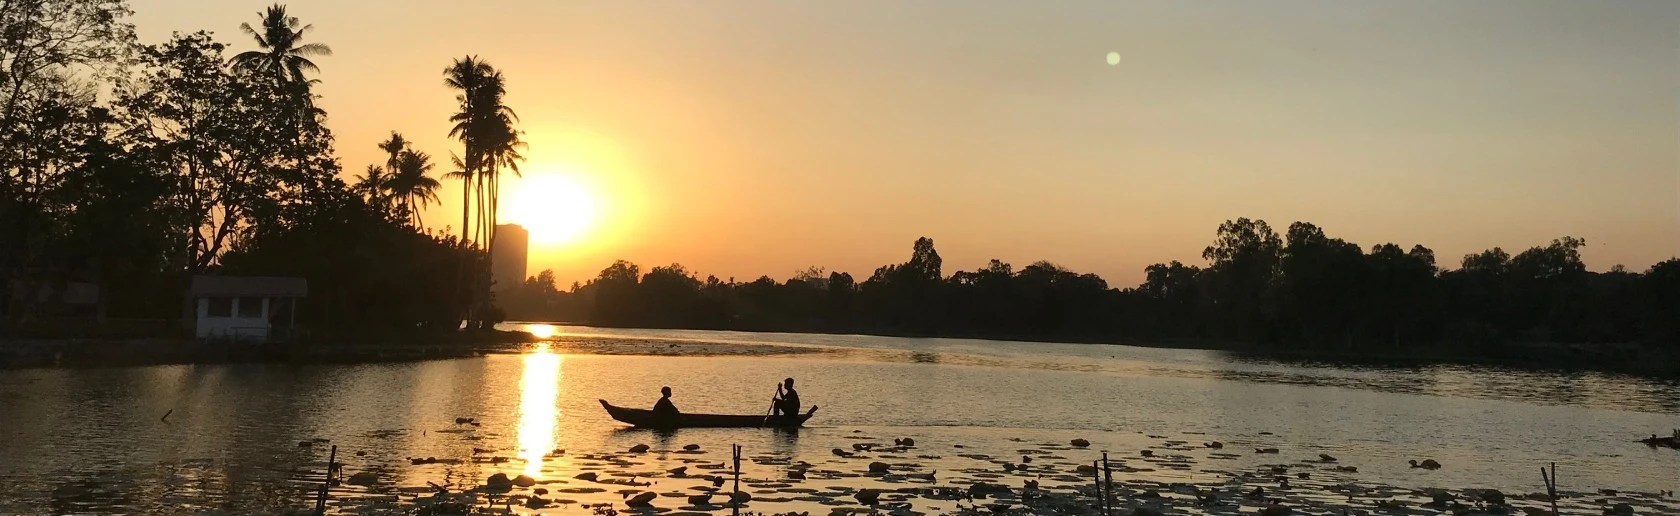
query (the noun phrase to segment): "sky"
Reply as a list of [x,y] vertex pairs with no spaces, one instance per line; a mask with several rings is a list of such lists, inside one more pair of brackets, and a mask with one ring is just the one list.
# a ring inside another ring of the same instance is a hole
[[[979,268],[995,257],[1020,267],[1039,259],[1101,275],[1116,287],[1136,286],[1146,265],[1174,260],[1198,265],[1220,222],[1238,217],[1265,219],[1281,234],[1292,221],[1308,221],[1364,247],[1387,242],[1430,246],[1447,268],[1462,256],[1498,245],[1514,253],[1565,235],[1586,238],[1585,261],[1595,271],[1622,264],[1635,271],[1680,254],[1680,1],[1475,1],[879,1],[817,2],[295,0],[288,5],[336,54],[319,59],[319,93],[347,176],[385,159],[375,145],[396,129],[443,163],[461,147],[446,136],[455,96],[441,81],[452,59],[474,54],[501,69],[528,145],[522,179],[505,179],[503,219],[534,230],[529,274],[552,267],[563,286],[589,278],[620,257],[648,267],[673,263],[725,279],[778,278],[815,265],[864,279],[879,265],[904,262],[918,236],[933,238],[949,273]],[[134,21],[144,42],[162,42],[173,31],[210,30],[237,52],[252,45],[238,29],[268,4],[241,0],[133,0]],[[429,227],[460,227],[460,189],[450,183],[423,217]]]

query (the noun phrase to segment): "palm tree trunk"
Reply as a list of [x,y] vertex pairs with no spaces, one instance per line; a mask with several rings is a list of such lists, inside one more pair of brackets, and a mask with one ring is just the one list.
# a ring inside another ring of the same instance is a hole
[[462,186],[463,190],[462,223],[459,229],[460,233],[460,237],[463,243],[468,241],[469,230],[468,221],[471,203],[470,203],[471,181],[470,175],[462,178],[463,184]]

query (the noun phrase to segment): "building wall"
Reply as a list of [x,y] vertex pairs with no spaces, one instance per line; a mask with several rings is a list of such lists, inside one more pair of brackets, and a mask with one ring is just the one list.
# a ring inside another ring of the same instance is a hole
[[240,302],[248,299],[232,298],[231,317],[209,316],[210,298],[200,298],[196,300],[196,314],[195,333],[198,338],[230,338],[234,340],[251,340],[260,341],[267,340],[269,333],[269,322],[266,317],[270,312],[270,298],[260,298],[261,308],[257,317],[240,317]]
[[523,282],[528,276],[527,270],[528,248],[528,232],[523,227],[513,224],[495,226],[494,245],[491,257],[491,265],[493,286],[492,290],[498,292],[505,291]]

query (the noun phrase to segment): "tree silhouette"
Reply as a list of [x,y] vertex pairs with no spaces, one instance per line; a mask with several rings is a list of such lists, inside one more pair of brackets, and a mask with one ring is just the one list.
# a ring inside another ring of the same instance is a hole
[[234,56],[232,63],[238,68],[244,71],[269,77],[278,83],[291,86],[306,93],[312,81],[305,74],[319,72],[319,68],[309,57],[330,56],[332,52],[329,46],[319,43],[303,43],[304,35],[313,29],[312,25],[302,25],[298,18],[287,15],[286,6],[277,3],[258,13],[260,30],[244,22],[240,27],[243,32],[250,36],[258,46],[258,50],[247,51]]
[[389,179],[384,168],[377,165],[368,165],[363,174],[355,177],[356,181],[354,188],[366,198],[370,205],[382,206],[386,204],[388,183]]
[[409,148],[410,144],[399,132],[392,131],[390,137],[386,140],[378,144],[378,148],[387,153],[387,160],[385,166],[386,170],[394,174],[398,166],[398,161],[401,153]]
[[395,172],[386,184],[389,195],[399,200],[401,206],[408,217],[409,223],[415,227],[422,227],[418,207],[422,208],[440,199],[436,192],[442,184],[435,178],[429,176],[430,171],[434,168],[427,153],[406,149],[400,152],[396,161]]
[[[504,104],[505,77],[487,62],[474,56],[467,56],[456,60],[444,70],[445,84],[457,91],[458,111],[449,118],[454,123],[449,134],[463,143],[463,156],[457,162],[457,170],[447,176],[463,181],[463,234],[488,252],[494,249],[494,226],[498,217],[500,172],[505,168],[518,175],[518,164],[523,158],[519,151],[524,146],[518,130],[513,127],[518,118],[512,109]],[[469,272],[485,310],[489,310],[490,287],[489,270]],[[471,225],[470,215],[476,209],[476,225]]]
[[[489,248],[493,235],[490,226],[494,224],[500,168],[507,167],[517,173],[517,163],[523,159],[517,150],[524,146],[512,124],[518,119],[512,109],[504,104],[505,82],[503,75],[487,62],[474,56],[467,56],[456,60],[444,72],[446,85],[457,90],[458,111],[449,118],[454,123],[449,134],[464,143],[460,177],[476,199],[478,225],[474,228],[478,236],[472,239]],[[468,203],[464,197],[463,227],[468,227]]]

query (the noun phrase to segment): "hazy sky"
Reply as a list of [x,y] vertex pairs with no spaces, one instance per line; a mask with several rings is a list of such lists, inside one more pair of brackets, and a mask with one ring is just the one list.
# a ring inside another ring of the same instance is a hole
[[[724,278],[788,277],[797,269],[817,264],[864,279],[879,265],[905,260],[916,236],[933,237],[950,273],[999,258],[1021,266],[1042,258],[1132,287],[1146,265],[1175,259],[1197,264],[1220,221],[1241,216],[1266,219],[1281,233],[1291,221],[1306,220],[1367,248],[1376,243],[1425,244],[1449,267],[1464,254],[1499,245],[1514,252],[1567,234],[1586,238],[1588,266],[1639,269],[1680,253],[1680,2],[1495,1],[821,2],[298,0],[288,4],[336,54],[319,60],[322,99],[348,175],[383,159],[374,144],[396,129],[445,162],[458,145],[445,138],[455,101],[440,76],[452,59],[474,53],[502,69],[529,145],[526,178],[559,177],[584,185],[599,204],[592,228],[574,243],[532,246],[531,274],[551,266],[564,282],[591,277],[616,257],[649,266],[674,262]],[[239,51],[251,45],[237,28],[268,4],[233,0],[138,0],[133,3],[142,39],[157,43],[176,30],[211,30]],[[538,200],[509,180],[510,219],[528,224],[560,195]],[[424,220],[433,227],[460,226],[459,188],[451,184]]]

